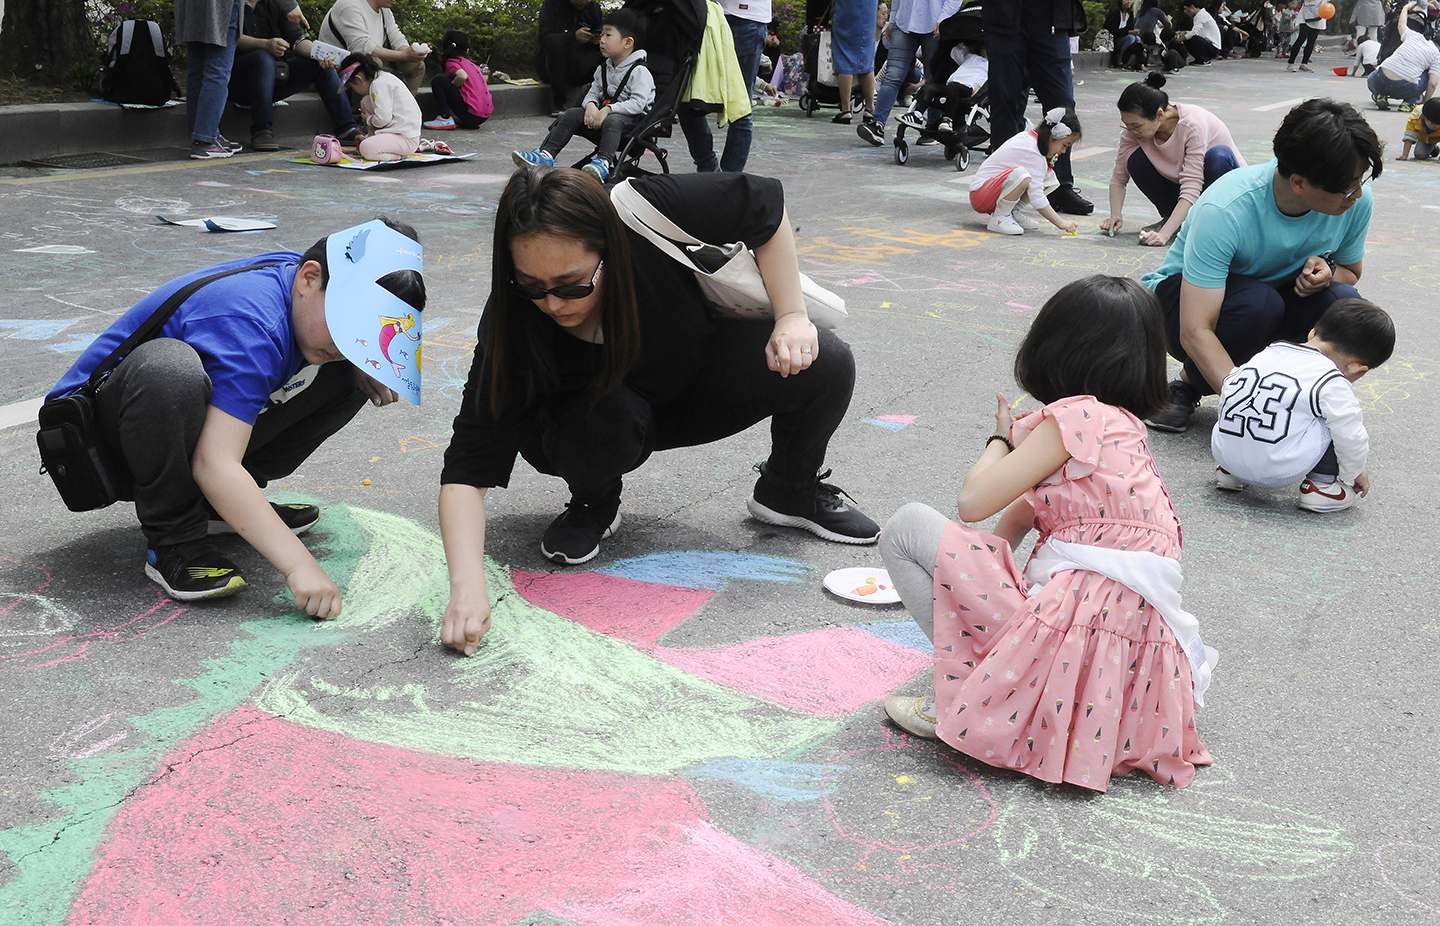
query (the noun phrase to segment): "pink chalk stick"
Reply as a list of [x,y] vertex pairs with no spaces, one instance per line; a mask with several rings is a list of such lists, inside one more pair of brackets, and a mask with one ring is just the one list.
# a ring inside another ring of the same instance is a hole
[[785,636],[764,638],[712,649],[656,648],[653,654],[658,658],[695,675],[799,711],[828,716],[844,716],[889,693],[922,670],[932,666],[932,656],[878,638],[862,631],[846,627]]
[[878,420],[904,424],[911,424],[918,420],[918,416],[914,415],[880,415],[875,417]]
[[884,921],[831,894],[792,863],[738,841],[712,823],[696,794],[680,779],[478,763],[364,742],[282,721],[245,706],[201,731],[162,762],[160,772],[121,806],[67,920],[70,926],[251,926],[256,923],[357,924],[513,923],[536,911],[584,926],[712,926],[716,923],[744,923],[750,926],[883,926]]
[[511,572],[514,587],[530,603],[601,633],[644,647],[652,646],[664,633],[690,616],[712,597],[713,591],[706,589],[690,589],[592,573],[539,573],[516,570]]

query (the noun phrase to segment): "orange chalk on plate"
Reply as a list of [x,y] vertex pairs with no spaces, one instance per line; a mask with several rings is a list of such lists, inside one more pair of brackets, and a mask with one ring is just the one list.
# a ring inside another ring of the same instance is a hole
[[877,585],[872,583],[860,586],[854,590],[857,595],[864,596],[876,593],[879,589]]
[[369,486],[373,483],[370,479],[366,478],[361,480],[361,486]]

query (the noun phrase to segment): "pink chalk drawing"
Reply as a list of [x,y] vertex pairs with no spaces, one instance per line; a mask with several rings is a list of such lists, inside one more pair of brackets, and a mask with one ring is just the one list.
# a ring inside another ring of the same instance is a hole
[[913,424],[919,417],[915,415],[881,415],[875,416],[877,420],[881,421],[897,423],[904,425]]
[[19,670],[43,668],[86,657],[90,652],[91,644],[104,642],[117,643],[125,642],[169,623],[189,609],[176,604],[160,592],[156,602],[136,616],[125,622],[59,638],[45,645],[20,652],[0,654],[0,673]]
[[722,922],[756,926],[882,926],[886,922],[830,893],[791,862],[744,844],[714,824],[697,794],[681,779],[462,761],[424,752],[356,741],[240,707],[200,731],[161,762],[161,771],[120,808],[66,922],[75,926],[244,926],[257,923],[356,924],[514,923],[538,911],[580,926],[710,926]]
[[1440,848],[1412,843],[1391,843],[1376,849],[1375,858],[1382,880],[1399,896],[1427,913],[1427,920],[1435,919],[1440,913]]
[[696,589],[592,573],[537,573],[512,571],[513,587],[529,602],[600,633],[620,639],[688,673],[798,711],[833,717],[846,715],[883,696],[933,663],[931,656],[853,628],[836,628],[754,640],[712,648],[674,648],[656,645],[661,636],[696,613],[715,594],[711,589]]
[[652,655],[691,674],[798,711],[832,717],[845,716],[893,691],[895,687],[933,664],[931,656],[911,648],[882,640],[864,631],[847,627],[762,639],[708,649],[656,648]]
[[539,573],[514,570],[511,575],[515,589],[530,603],[588,628],[644,648],[654,646],[661,636],[699,610],[714,594],[713,590],[685,588],[593,573]]
[[[885,742],[880,746],[850,751],[834,758],[826,767],[831,770],[823,790],[825,811],[839,835],[862,850],[856,860],[848,866],[828,869],[821,874],[828,880],[845,883],[879,881],[943,890],[962,884],[962,877],[955,865],[961,849],[996,823],[999,807],[980,776],[947,752],[936,753],[931,743],[916,741],[882,723]],[[913,821],[931,822],[938,817],[951,821],[958,836],[940,843],[920,843],[907,836],[907,826]],[[860,818],[843,812],[850,798],[890,805],[878,817],[869,811]],[[866,757],[885,753],[880,774],[856,774],[866,767]],[[937,775],[932,766],[937,759],[949,767]],[[915,769],[915,775],[897,774],[908,767]]]

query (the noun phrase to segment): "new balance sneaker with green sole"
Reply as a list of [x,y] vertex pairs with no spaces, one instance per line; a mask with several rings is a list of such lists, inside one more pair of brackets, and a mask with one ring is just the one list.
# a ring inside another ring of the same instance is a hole
[[[313,505],[293,503],[289,504],[270,503],[273,510],[289,530],[297,536],[308,531],[317,523],[321,516],[320,508]],[[219,517],[207,503],[205,507],[210,516],[207,531],[209,535],[227,535],[238,533],[230,524]]]
[[201,540],[155,548],[148,551],[144,573],[161,587],[171,599],[189,601],[224,597],[234,594],[246,587],[247,583],[235,565],[227,559],[208,541]]
[[747,506],[752,517],[769,524],[802,529],[831,542],[851,544],[872,544],[878,540],[880,529],[875,522],[840,497],[855,500],[838,487],[824,482],[832,473],[828,469],[818,477],[812,488],[801,490],[789,489],[779,485],[767,476],[763,463],[754,467],[761,473]]
[[566,505],[566,510],[549,525],[541,541],[541,554],[553,562],[568,565],[578,565],[589,561],[598,554],[600,542],[611,537],[619,530],[622,520],[619,510],[620,496],[618,492],[612,497],[596,504],[583,503],[573,498]]

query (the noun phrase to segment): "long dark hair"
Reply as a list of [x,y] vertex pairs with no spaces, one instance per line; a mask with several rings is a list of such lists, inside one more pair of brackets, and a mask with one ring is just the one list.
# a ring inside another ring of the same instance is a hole
[[551,345],[556,324],[530,301],[509,291],[515,274],[510,245],[515,238],[536,235],[552,235],[572,239],[605,262],[600,284],[601,329],[604,345],[600,367],[591,385],[596,399],[616,388],[640,357],[640,334],[633,271],[626,230],[603,187],[588,175],[576,169],[526,167],[516,171],[502,193],[495,222],[492,256],[492,289],[485,311],[489,329],[483,351],[483,375],[488,380],[491,410],[498,415],[507,405],[511,385],[517,378],[525,384],[527,400],[535,394],[537,383],[554,378],[555,366]]
[[1153,293],[1132,279],[1094,274],[1061,287],[1041,308],[1017,353],[1013,370],[1016,382],[1044,405],[1074,395],[1092,395],[1103,403],[1124,408],[1141,419],[1165,407],[1169,401],[1166,373],[1166,345],[1161,307]]

